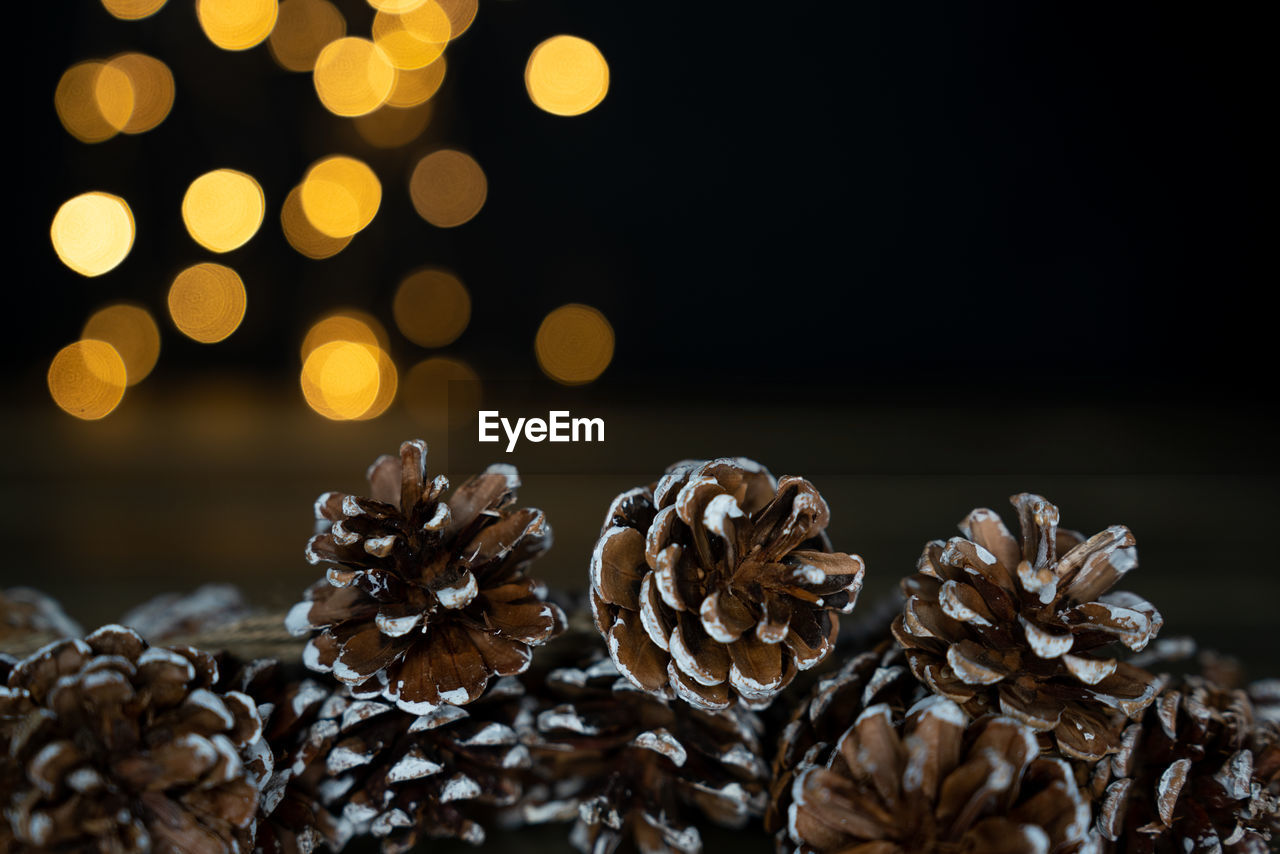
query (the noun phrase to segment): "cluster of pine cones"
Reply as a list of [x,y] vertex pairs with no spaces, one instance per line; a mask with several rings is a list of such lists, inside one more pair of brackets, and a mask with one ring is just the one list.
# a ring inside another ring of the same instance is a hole
[[0,594],[0,648],[17,649],[30,637],[55,639],[22,658],[0,654],[0,851],[305,852],[342,849],[353,837],[374,836],[389,854],[436,836],[482,843],[487,830],[563,821],[579,851],[700,852],[700,826],[763,827],[780,851],[885,853],[1265,852],[1280,840],[1280,679],[1247,684],[1228,663],[1156,638],[1163,619],[1152,603],[1114,587],[1137,563],[1132,534],[1118,525],[1089,538],[1059,527],[1059,509],[1037,495],[1015,495],[1016,536],[991,509],[970,512],[957,537],[928,543],[890,616],[852,617],[865,571],[860,557],[834,551],[826,536],[829,508],[812,483],[739,458],[675,464],[655,483],[622,493],[610,506],[589,566],[589,602],[562,610],[529,572],[552,538],[542,511],[515,507],[518,476],[497,465],[451,492],[446,478],[427,476],[425,443],[414,441],[369,468],[370,497],[327,492],[316,501],[317,531],[305,555],[325,572],[283,622],[306,647],[275,658],[248,657],[221,643],[252,623],[233,595],[163,600],[85,636],[46,598],[27,590]]

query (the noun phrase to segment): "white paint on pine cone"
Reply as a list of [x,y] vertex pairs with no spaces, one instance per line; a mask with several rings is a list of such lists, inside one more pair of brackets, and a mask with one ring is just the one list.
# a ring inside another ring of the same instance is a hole
[[460,740],[459,744],[466,746],[504,746],[516,743],[518,734],[511,728],[498,722],[490,722],[484,726],[470,737]]
[[[180,669],[185,675],[185,680],[189,681],[195,677],[195,669],[189,660],[180,654],[169,649],[158,647],[151,647],[140,654],[137,660],[138,669],[150,664],[165,664]],[[85,653],[90,651],[86,644]]]
[[374,538],[369,538],[364,541],[363,547],[365,552],[375,557],[383,558],[389,555],[393,549],[397,538],[395,534]]
[[292,606],[285,619],[284,624],[290,635],[296,637],[308,634],[314,627],[309,620],[309,615],[312,605],[311,601],[303,601]]
[[434,532],[442,530],[447,526],[451,519],[451,510],[445,501],[438,501],[432,516],[423,524],[423,530],[429,532]]
[[241,776],[244,772],[243,763],[237,747],[225,734],[218,733],[210,736],[209,741],[218,755],[222,758],[221,768],[223,772],[220,782],[228,782]]
[[1117,661],[1113,659],[1097,659],[1072,655],[1063,655],[1063,662],[1070,673],[1082,682],[1089,685],[1095,685],[1114,673],[1117,668]]
[[793,569],[793,575],[797,580],[810,585],[817,585],[822,583],[826,579],[826,575],[825,571],[814,565],[801,563]]
[[678,625],[672,632],[669,639],[670,652],[672,659],[680,670],[699,684],[709,687],[723,683],[723,679],[718,679],[715,674],[703,666],[687,647],[684,641],[681,630]]
[[729,520],[745,518],[745,515],[734,497],[726,492],[712,498],[703,510],[702,519],[703,526],[726,541],[731,540],[733,534]]
[[458,773],[444,783],[437,798],[441,804],[459,800],[467,800],[475,798],[482,794],[482,789],[478,782],[464,774]]
[[573,706],[568,704],[564,704],[542,712],[538,715],[537,724],[539,731],[546,732],[550,730],[563,729],[583,735],[598,735],[600,730],[581,717]]
[[960,650],[958,644],[952,644],[947,648],[946,658],[949,665],[958,677],[968,685],[988,685],[997,683],[1004,678],[1004,674],[966,658]]
[[473,601],[478,592],[478,585],[475,577],[469,570],[465,570],[465,580],[459,586],[438,589],[435,593],[442,606],[448,609],[454,610],[464,608]]
[[528,748],[522,744],[516,744],[505,754],[501,762],[501,766],[506,769],[525,768],[529,767],[531,762],[531,757]]
[[673,544],[661,550],[658,554],[654,574],[659,593],[662,599],[668,606],[677,611],[685,611],[687,608],[676,586],[675,573],[678,562],[683,550],[681,546]]
[[1069,632],[1064,635],[1055,634],[1048,631],[1028,620],[1019,613],[1018,620],[1024,631],[1028,644],[1039,658],[1046,659],[1052,659],[1061,657],[1072,649],[1074,642],[1074,634]]
[[229,729],[234,726],[235,721],[232,715],[221,698],[204,688],[197,688],[188,694],[183,704],[201,708],[213,713],[219,720],[223,728]]
[[778,675],[767,682],[760,682],[742,672],[735,664],[730,664],[728,681],[738,692],[748,698],[763,698],[775,693],[781,686],[784,674],[780,671]]
[[423,754],[419,746],[415,745],[391,767],[387,773],[387,782],[396,783],[421,779],[438,773],[443,770],[445,766],[429,759]]
[[[962,728],[967,725],[967,716],[958,704],[944,697],[937,695],[931,695],[915,703],[908,711],[906,716],[932,717],[951,725]],[[887,716],[887,721],[892,725],[892,716],[888,705],[883,703],[870,708],[884,709],[882,713]]]
[[1230,798],[1241,800],[1250,796],[1253,771],[1253,753],[1248,749],[1236,751],[1215,775],[1213,779],[1219,783]]
[[640,607],[639,615],[642,627],[652,642],[664,651],[669,651],[669,642],[653,604],[654,573],[648,571],[642,581],[639,599]]
[[688,757],[684,748],[676,738],[665,728],[658,729],[642,732],[633,739],[632,745],[643,749],[647,749],[663,755],[673,762],[678,767],[682,767]]
[[952,580],[947,580],[941,587],[938,598],[941,607],[945,614],[955,620],[980,626],[991,626],[991,622],[976,611],[964,604],[959,593],[959,584]]
[[388,616],[380,611],[375,617],[375,623],[381,634],[387,637],[400,637],[410,632],[422,621],[423,615],[419,613],[397,617]]
[[1036,570],[1024,559],[1017,567],[1017,576],[1024,590],[1036,596],[1041,604],[1048,604],[1052,602],[1057,592],[1057,577],[1047,569]]
[[504,476],[507,489],[514,490],[521,486],[521,482],[516,467],[510,464],[504,463],[493,463],[486,469],[485,474],[495,474]]
[[1166,827],[1172,826],[1174,818],[1174,810],[1192,763],[1190,759],[1182,758],[1172,763],[1163,773],[1157,786],[1157,808],[1160,819]]
[[456,706],[446,705],[432,708],[430,711],[420,714],[408,729],[409,734],[430,730],[470,716],[466,709]]
[[[727,644],[735,641],[740,637],[740,633],[736,634],[732,632],[719,616],[718,600],[720,595],[719,591],[713,591],[704,598],[699,608],[700,618],[703,628],[712,639],[718,642]],[[642,598],[642,620],[644,615],[643,610],[646,600]]]

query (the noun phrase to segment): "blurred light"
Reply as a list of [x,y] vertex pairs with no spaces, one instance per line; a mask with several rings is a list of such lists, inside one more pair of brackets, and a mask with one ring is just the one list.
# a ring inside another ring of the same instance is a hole
[[313,81],[319,98],[326,109],[339,116],[352,117],[371,112],[386,102],[396,82],[396,69],[382,48],[367,39],[356,37],[344,37],[331,42],[322,49],[315,63]]
[[482,390],[479,378],[467,364],[461,361],[443,357],[432,357],[417,364],[407,373],[401,385],[401,396],[410,415],[417,422],[433,426],[449,423],[450,412],[454,415],[453,422],[474,419],[482,398]]
[[108,13],[120,20],[138,20],[148,17],[161,9],[165,4],[167,0],[102,0],[102,4]]
[[113,58],[106,65],[106,69],[113,69],[123,73],[129,82],[131,90],[132,107],[129,115],[118,129],[127,134],[138,134],[155,128],[167,117],[172,107],[175,92],[174,79],[168,66],[159,59],[139,53],[124,53]]
[[214,343],[224,340],[238,328],[244,316],[246,305],[246,295],[243,283],[238,274],[230,268],[216,263],[200,263],[183,270],[174,280],[168,294],[168,306],[172,320],[182,333],[201,343]]
[[346,32],[346,22],[340,11],[331,3],[326,0],[284,0],[280,3],[278,18],[269,38],[269,48],[277,63],[287,70],[299,72],[311,72],[321,51],[327,44],[343,37]]
[[417,138],[429,124],[433,111],[432,103],[425,103],[406,109],[385,106],[372,113],[355,118],[353,122],[357,131],[364,140],[371,145],[380,148],[395,148],[406,144]]
[[402,281],[394,297],[393,312],[396,324],[404,336],[414,343],[424,347],[443,347],[457,339],[465,329],[470,319],[471,301],[465,286],[453,275],[441,270],[429,269],[415,272]]
[[466,154],[455,150],[443,149],[426,156],[417,165],[412,174],[409,187],[412,202],[419,215],[432,224],[441,227],[454,227],[467,222],[479,213],[487,196],[487,182],[484,172],[476,161]]
[[47,374],[47,382],[51,395],[58,406],[73,416],[86,420],[101,419],[113,411],[123,398],[127,375],[125,364],[115,349],[107,342],[91,339],[78,341],[60,350],[53,359]]
[[386,101],[387,106],[405,108],[419,105],[427,101],[436,94],[443,82],[446,70],[446,58],[442,55],[438,60],[420,69],[403,70],[398,73],[396,84]]
[[335,238],[351,237],[369,225],[378,211],[381,201],[381,185],[373,171],[361,161],[345,156],[333,156],[318,161],[310,167],[301,185],[300,200],[303,211],[312,226],[324,235]]
[[375,348],[373,352],[377,360],[379,375],[378,393],[370,407],[356,418],[356,420],[371,420],[385,413],[395,400],[398,383],[398,375],[394,362],[384,350]]
[[308,406],[330,420],[350,420],[359,418],[371,409],[379,396],[381,374],[379,366],[378,348],[348,341],[331,341],[316,348],[308,355],[301,372],[301,387]]
[[456,39],[468,29],[474,20],[478,10],[478,0],[438,0],[439,4],[444,10],[449,19],[451,27],[451,39]]
[[609,366],[614,350],[614,332],[603,314],[596,309],[582,304],[568,304],[552,311],[542,322],[536,334],[535,349],[540,367],[553,380],[566,385],[578,385],[592,382]]
[[451,34],[450,18],[436,0],[426,0],[411,11],[403,14],[392,14],[380,11],[375,16],[372,27],[373,40],[386,54],[393,65],[400,70],[412,70],[427,66],[439,59],[446,47]]
[[124,198],[101,192],[91,192],[74,197],[61,205],[54,217],[50,232],[53,248],[62,262],[77,273],[90,277],[104,274],[119,265],[127,256],[133,244],[135,233],[135,225],[132,213]]
[[366,312],[355,309],[345,308],[332,313],[313,324],[304,337],[301,352],[301,359],[305,363],[313,351],[322,345],[338,341],[343,341],[384,350],[389,346],[386,330],[378,320]]
[[254,236],[264,219],[265,205],[263,192],[257,181],[250,175],[231,169],[219,169],[201,175],[190,184],[182,201],[182,218],[192,238],[202,246],[212,251],[222,253],[231,251],[241,246]]
[[140,306],[125,304],[115,304],[97,311],[87,321],[81,334],[83,339],[94,339],[107,342],[116,350],[125,365],[128,385],[134,385],[146,377],[153,369],[157,361],[160,349],[160,334],[156,323],[149,312]]
[[289,244],[302,255],[315,260],[329,258],[343,250],[351,241],[350,237],[336,238],[330,237],[317,230],[310,222],[303,211],[301,203],[301,186],[297,186],[290,191],[282,207],[281,214],[282,229]]
[[67,70],[60,79],[55,91],[55,109],[64,128],[79,141],[89,143],[102,142],[112,137],[127,125],[134,109],[134,93],[128,75],[122,70],[97,61],[77,63]]
[[368,5],[376,10],[393,14],[402,14],[410,11],[424,4],[427,0],[368,0]]
[[526,87],[532,101],[543,110],[556,115],[571,116],[586,113],[598,105],[606,96],[609,85],[609,68],[603,56],[591,42],[574,36],[558,35],[543,41],[531,53],[525,72]]
[[267,38],[275,25],[278,13],[278,0],[196,0],[196,12],[201,26],[209,40],[221,49],[232,51],[246,50],[255,46]]

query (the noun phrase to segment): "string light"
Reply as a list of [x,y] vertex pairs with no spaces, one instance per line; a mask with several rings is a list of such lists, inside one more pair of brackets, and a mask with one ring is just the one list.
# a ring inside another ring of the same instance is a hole
[[315,62],[313,80],[319,99],[326,109],[338,116],[351,117],[369,113],[384,104],[395,86],[397,72],[384,50],[376,44],[366,39],[350,36],[332,41],[321,50]]
[[364,163],[354,158],[339,155],[320,160],[309,169],[301,185],[300,200],[303,211],[313,227],[326,236],[337,238],[351,237],[369,225],[378,211],[381,201],[381,185],[373,171]]
[[192,238],[203,247],[215,252],[224,253],[240,247],[255,235],[263,220],[265,209],[264,195],[258,182],[248,174],[230,169],[218,169],[199,176],[189,186],[184,196],[181,208],[183,220]]
[[344,308],[327,315],[312,325],[304,337],[301,349],[301,358],[304,363],[315,349],[322,345],[338,341],[344,341],[383,350],[388,349],[388,337],[385,329],[379,321],[371,315],[358,309]]
[[52,398],[61,409],[78,418],[85,420],[98,420],[110,414],[122,400],[126,386],[127,374],[124,360],[108,342],[86,338],[65,347],[56,354],[50,365],[47,375],[47,382]]
[[134,92],[128,76],[123,70],[97,61],[89,61],[73,65],[61,77],[55,91],[55,109],[62,125],[77,140],[87,143],[99,143],[111,138],[128,124],[134,108]]
[[307,357],[302,369],[300,381],[305,400],[314,411],[331,420],[350,420],[360,418],[373,407],[379,396],[381,373],[379,367],[378,348],[348,341],[331,341],[315,348]]
[[108,306],[96,312],[87,320],[80,338],[104,341],[111,345],[120,356],[126,369],[126,381],[129,386],[137,384],[151,372],[157,362],[160,350],[160,336],[158,327],[150,312],[139,306],[124,303]]
[[87,277],[99,276],[117,267],[127,256],[133,244],[135,233],[134,219],[128,204],[120,197],[102,192],[90,192],[74,197],[61,205],[55,215],[50,232],[51,240],[57,256],[67,267]]
[[171,286],[168,295],[168,307],[173,322],[182,333],[201,343],[216,343],[230,336],[239,326],[245,313],[246,297],[244,285],[238,274],[230,268],[216,263],[200,263],[187,268],[178,274]]
[[157,13],[165,4],[167,0],[102,0],[102,4],[108,13],[117,19],[133,21],[143,19]]
[[444,149],[429,154],[418,163],[411,176],[409,188],[412,202],[419,215],[432,224],[441,227],[455,227],[466,223],[479,213],[487,197],[487,182],[484,172],[476,161],[466,154],[456,150]]
[[526,67],[525,80],[527,91],[534,104],[549,113],[564,116],[574,116],[588,112],[600,104],[606,95],[609,87],[609,68],[603,56],[593,43],[581,38],[567,35],[558,35],[543,41],[532,51]]
[[175,92],[174,78],[168,66],[161,60],[139,53],[125,53],[112,58],[106,65],[104,71],[113,70],[122,72],[127,79],[131,90],[132,107],[126,120],[117,127],[125,134],[139,134],[155,128],[168,116],[173,104]]
[[614,352],[614,332],[604,315],[595,308],[580,304],[568,304],[551,311],[542,322],[536,334],[535,349],[539,364],[546,375],[557,382],[567,385],[578,385],[592,382],[608,367]]
[[394,297],[393,312],[396,324],[404,336],[414,343],[424,347],[443,347],[457,339],[465,329],[469,321],[471,309],[470,297],[465,287],[457,277],[443,270],[428,269],[415,272],[401,282]]
[[303,210],[301,202],[301,186],[296,186],[289,192],[281,209],[281,221],[282,229],[288,243],[301,254],[309,258],[317,260],[331,257],[342,251],[351,242],[351,237],[334,238],[321,233],[311,223]]
[[278,0],[196,0],[196,11],[199,22],[208,39],[218,47],[230,51],[240,51],[250,49],[267,39],[275,24],[278,14]]
[[280,66],[290,71],[309,72],[314,69],[319,54],[326,45],[343,37],[346,33],[346,20],[336,6],[326,0],[284,0],[280,4],[276,23],[269,37],[268,43],[272,56]]

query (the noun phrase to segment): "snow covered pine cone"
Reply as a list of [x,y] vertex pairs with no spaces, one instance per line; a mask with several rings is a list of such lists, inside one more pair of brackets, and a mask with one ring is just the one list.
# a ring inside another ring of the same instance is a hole
[[827,753],[803,764],[794,777],[787,832],[797,854],[850,851],[871,854],[952,854],[956,852],[995,854],[1067,854],[1097,850],[1097,839],[1090,836],[1090,808],[1065,760],[1039,757],[1040,748],[1035,731],[1011,718],[991,715],[970,723],[958,705],[935,694],[919,702],[901,720],[886,703],[867,707]]
[[1108,592],[1118,579],[1137,565],[1133,537],[1127,528],[1115,525],[1090,538],[1058,528],[1059,509],[1040,496],[1022,493],[1011,498],[1021,520],[1021,544],[992,510],[976,509],[959,525],[964,536],[928,543],[915,573],[901,582],[908,601],[893,625],[893,635],[905,649],[912,672],[935,692],[960,704],[971,715],[1000,711],[1042,732],[1052,732],[1059,749],[1067,756],[1093,761],[1117,750],[1124,717],[1137,718],[1156,696],[1158,685],[1154,675],[1114,657],[1114,644],[1140,651],[1155,637],[1163,617],[1149,602],[1128,592]]
[[303,658],[314,671],[330,672],[359,698],[381,697],[412,713],[424,713],[442,705],[469,703],[481,695],[492,678],[522,673],[530,663],[531,649],[563,629],[564,616],[556,605],[545,601],[541,586],[524,576],[531,562],[551,545],[551,531],[540,509],[511,509],[519,479],[513,467],[495,464],[445,498],[449,483],[443,475],[427,481],[425,442],[411,441],[402,444],[399,457],[382,456],[368,470],[372,498],[328,492],[316,501],[316,516],[324,530],[308,543],[307,560],[326,567],[326,578],[312,585],[287,617],[287,627],[296,635],[312,633]]
[[0,825],[0,850],[59,850],[108,853],[150,851],[159,854],[222,854],[251,851],[260,788],[272,771],[272,755],[262,739],[262,724],[253,700],[240,693],[214,691],[219,672],[212,656],[189,647],[150,648],[135,632],[110,624],[83,638],[54,642],[13,666],[0,696],[0,742],[9,747],[0,756],[0,782],[7,793],[6,825]]
[[553,669],[541,680],[531,674],[538,705],[535,727],[527,737],[540,785],[528,787],[518,815],[527,823],[577,819],[569,839],[583,854],[608,854],[617,850],[664,854],[695,854],[703,849],[696,821],[703,816],[720,826],[739,828],[764,809],[767,769],[759,757],[761,725],[754,713],[741,706],[721,711],[706,711],[641,691],[626,680],[596,641],[573,649],[574,665]]
[[784,477],[778,482],[763,466],[743,458],[674,464],[655,485],[628,490],[612,501],[591,564],[591,602],[594,619],[618,668],[635,685],[649,692],[680,698],[702,709],[725,709],[738,699],[755,708],[766,707],[800,670],[815,666],[829,654],[838,630],[837,614],[851,612],[862,584],[864,565],[858,556],[832,552],[825,533],[830,510],[812,483],[800,477]]
[[1244,689],[1227,689],[1195,675],[1183,677],[1161,694],[1142,719],[1125,729],[1120,752],[1095,765],[1089,785],[1098,800],[1098,830],[1117,852],[1235,852],[1239,854],[1264,854],[1280,840],[1280,729],[1272,722],[1260,721],[1249,695]]

